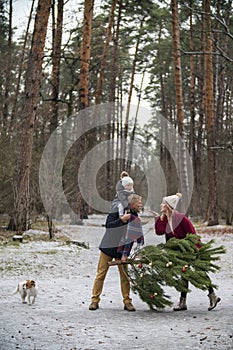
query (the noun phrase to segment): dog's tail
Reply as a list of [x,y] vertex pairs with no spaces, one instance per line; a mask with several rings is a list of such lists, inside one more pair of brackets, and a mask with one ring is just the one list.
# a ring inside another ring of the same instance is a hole
[[11,296],[15,295],[18,291],[19,293],[19,285],[17,285],[16,289],[12,292]]

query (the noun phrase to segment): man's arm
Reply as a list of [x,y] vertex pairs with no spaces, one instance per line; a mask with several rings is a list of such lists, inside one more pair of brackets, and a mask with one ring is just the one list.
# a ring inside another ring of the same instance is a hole
[[111,213],[107,216],[106,223],[106,228],[111,228],[120,227],[128,223],[128,221],[130,218],[130,214],[124,214],[123,216],[119,217],[119,213],[117,212],[113,213]]

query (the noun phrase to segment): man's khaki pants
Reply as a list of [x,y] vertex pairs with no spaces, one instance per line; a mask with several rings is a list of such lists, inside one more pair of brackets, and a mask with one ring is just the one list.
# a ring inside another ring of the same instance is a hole
[[[104,282],[109,266],[108,262],[112,261],[114,259],[100,251],[100,255],[97,270],[97,274],[94,283],[92,291],[92,302],[97,302],[98,304],[100,300],[100,296],[102,292]],[[130,291],[130,284],[128,279],[127,278],[127,265],[118,265],[119,272],[120,276],[120,280],[121,290],[123,298],[123,303],[126,304],[131,303],[132,299],[129,297]]]

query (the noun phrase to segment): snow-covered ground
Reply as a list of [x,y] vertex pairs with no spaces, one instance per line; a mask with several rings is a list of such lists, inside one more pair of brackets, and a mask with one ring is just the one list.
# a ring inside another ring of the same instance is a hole
[[[104,232],[105,216],[92,216],[83,226],[61,225],[57,226],[61,233],[66,235],[73,241],[84,242],[89,245],[89,249],[82,248],[74,244],[68,244],[62,241],[53,242],[35,241],[13,245],[7,244],[0,247],[1,262],[0,269],[1,310],[0,323],[0,350],[11,350],[15,349],[28,350],[105,350],[126,349],[155,350],[207,349],[230,350],[233,346],[233,234],[227,234],[221,235],[217,233],[202,235],[203,241],[207,241],[214,237],[217,245],[226,245],[227,253],[221,257],[221,270],[213,276],[213,281],[220,286],[217,293],[222,299],[221,303],[211,312],[207,311],[209,301],[205,292],[192,288],[192,292],[188,296],[188,311],[176,312],[169,308],[159,312],[149,310],[146,304],[141,301],[138,296],[132,293],[133,303],[138,311],[131,313],[123,310],[119,284],[118,269],[111,266],[106,279],[99,310],[95,311],[88,311],[93,281],[95,276],[99,252],[98,245]],[[11,295],[18,282],[28,278],[33,279],[37,282],[38,290],[38,296],[33,306],[22,304],[19,295]],[[145,218],[149,221],[144,227],[146,245],[162,243],[164,238],[153,235],[153,218]],[[173,301],[177,303],[179,296],[175,290],[168,289]]]

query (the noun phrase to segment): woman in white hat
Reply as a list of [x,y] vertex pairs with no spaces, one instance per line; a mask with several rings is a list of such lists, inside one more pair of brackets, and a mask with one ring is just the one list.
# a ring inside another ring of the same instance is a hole
[[[166,242],[171,238],[183,239],[188,234],[196,234],[195,228],[189,218],[184,214],[177,211],[176,210],[177,205],[182,195],[181,193],[176,193],[175,195],[167,196],[163,198],[161,205],[161,215],[155,218],[155,233],[158,235],[166,235]],[[221,299],[217,297],[212,287],[210,287],[208,296],[210,301],[209,311],[215,308],[217,304]],[[186,292],[181,292],[180,300],[177,307],[174,308],[174,311],[178,311],[187,310],[186,300],[187,294]],[[188,287],[188,280],[187,283],[187,289]]]

